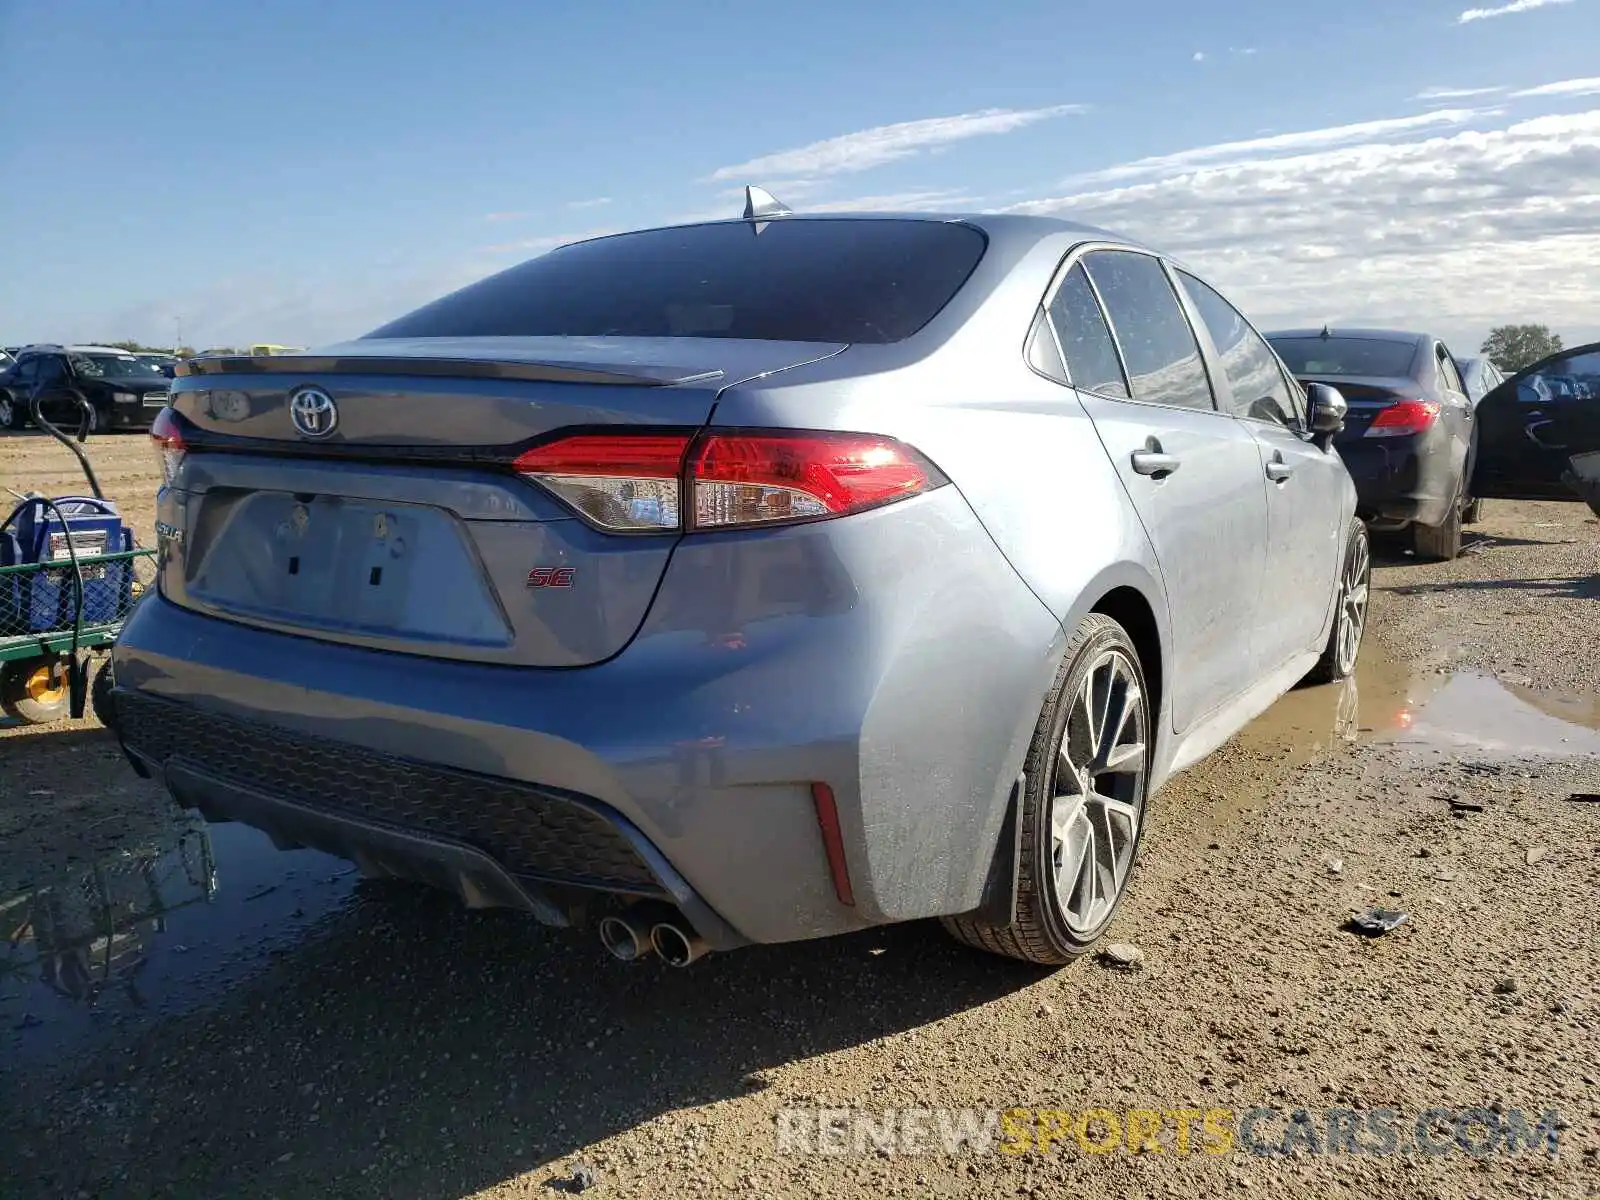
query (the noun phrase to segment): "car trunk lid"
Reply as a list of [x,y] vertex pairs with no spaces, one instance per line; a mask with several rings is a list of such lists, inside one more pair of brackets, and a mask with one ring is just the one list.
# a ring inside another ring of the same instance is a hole
[[407,653],[510,665],[568,667],[597,663],[621,651],[641,624],[677,539],[676,532],[603,533],[510,466],[519,451],[560,431],[649,426],[691,431],[707,423],[722,387],[837,354],[843,345],[695,339],[488,338],[362,341],[304,355],[213,359],[190,365],[174,383],[171,403],[189,446],[159,513],[167,544],[161,572],[161,591],[173,602],[217,617],[305,636]]

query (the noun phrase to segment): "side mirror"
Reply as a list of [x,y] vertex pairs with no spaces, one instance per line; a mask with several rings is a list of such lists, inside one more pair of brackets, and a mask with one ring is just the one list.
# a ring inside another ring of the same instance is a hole
[[1306,385],[1309,413],[1309,425],[1315,442],[1325,449],[1334,436],[1343,430],[1348,409],[1343,395],[1334,387],[1320,383],[1310,383]]

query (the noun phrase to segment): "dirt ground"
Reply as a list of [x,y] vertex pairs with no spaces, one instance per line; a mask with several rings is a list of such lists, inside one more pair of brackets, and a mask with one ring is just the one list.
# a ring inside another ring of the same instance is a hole
[[[1293,692],[1235,741],[1158,795],[1133,891],[1111,934],[1143,952],[1143,970],[1124,971],[1098,959],[1047,972],[966,951],[926,922],[831,941],[715,955],[685,971],[613,963],[591,935],[557,933],[407,889],[357,885],[340,863],[304,852],[282,854],[236,826],[206,829],[135,778],[94,721],[0,732],[0,1017],[0,1195],[17,1196],[498,1197],[577,1189],[580,1163],[597,1196],[1194,1196],[1220,1193],[1423,1198],[1600,1197],[1600,802],[1600,751],[1600,526],[1582,505],[1490,503],[1459,562],[1423,565],[1392,549],[1376,567],[1373,623],[1354,684]],[[881,1116],[907,1109],[1275,1110],[1258,1137],[1277,1145],[1289,1110],[1306,1108],[1323,1153],[1252,1154],[1241,1135],[1228,1153],[1183,1152],[1170,1125],[1141,1152],[1090,1153],[1070,1134],[1047,1154],[780,1150],[780,1110],[827,1107]],[[1426,1109],[1556,1112],[1559,1152],[1418,1154],[1406,1132]],[[92,444],[102,483],[149,541],[155,464],[140,436]],[[75,491],[65,454],[33,438],[0,438],[0,485]],[[1396,1109],[1402,1136],[1394,1154],[1328,1154],[1325,1113]],[[1376,905],[1409,913],[1407,924],[1370,939],[1341,928],[1352,912]],[[37,943],[81,928],[85,953],[48,959]]]

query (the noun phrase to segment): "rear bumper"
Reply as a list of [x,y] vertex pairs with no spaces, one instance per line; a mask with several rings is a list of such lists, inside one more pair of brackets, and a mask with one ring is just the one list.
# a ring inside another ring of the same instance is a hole
[[1415,522],[1431,526],[1443,523],[1455,498],[1459,482],[1448,454],[1425,436],[1387,439],[1359,439],[1337,445],[1339,452],[1356,486],[1358,515],[1368,522]]
[[[194,613],[154,595],[139,605],[114,649],[120,733],[130,756],[164,781],[182,803],[371,865],[546,916],[576,889],[657,897],[675,902],[713,945],[794,940],[976,907],[1015,778],[1062,642],[1059,624],[1020,582],[952,488],[848,520],[679,545],[646,625],[626,651],[600,666],[562,670],[507,668],[392,654],[254,629]],[[810,789],[815,781],[834,790],[855,904],[837,896]]]

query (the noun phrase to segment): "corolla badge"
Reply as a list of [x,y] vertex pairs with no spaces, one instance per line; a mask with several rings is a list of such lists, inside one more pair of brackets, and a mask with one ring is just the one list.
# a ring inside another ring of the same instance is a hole
[[289,399],[290,418],[295,430],[307,438],[324,438],[333,433],[338,423],[338,409],[331,396],[317,387],[303,387],[291,393]]

